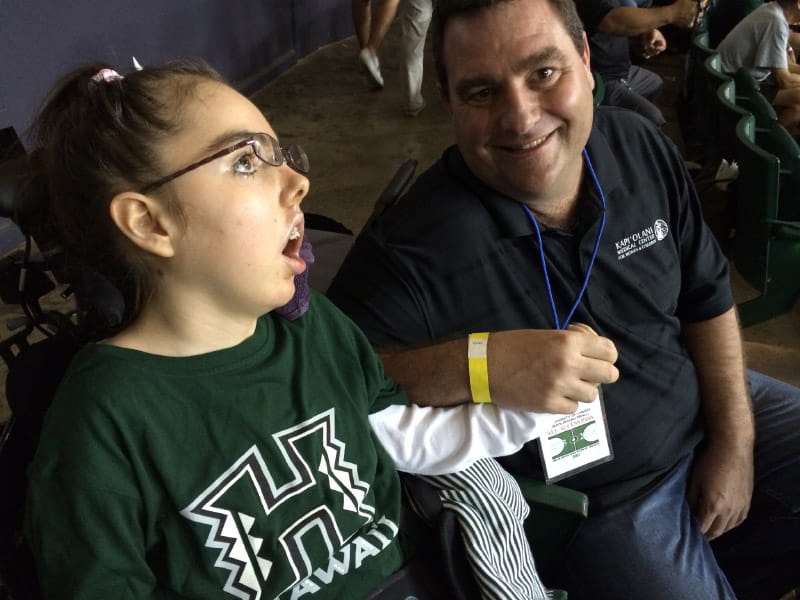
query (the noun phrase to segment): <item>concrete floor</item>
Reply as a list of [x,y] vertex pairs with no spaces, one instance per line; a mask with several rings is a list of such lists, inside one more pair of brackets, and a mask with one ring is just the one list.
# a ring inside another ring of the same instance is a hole
[[[420,172],[435,161],[452,140],[449,118],[437,97],[430,54],[426,56],[424,94],[429,105],[416,119],[404,116],[405,96],[398,39],[398,28],[394,25],[380,53],[386,87],[380,91],[370,89],[365,76],[358,68],[356,41],[350,38],[329,45],[310,55],[253,96],[254,102],[261,107],[284,143],[297,142],[305,148],[311,159],[311,191],[304,204],[304,210],[333,218],[355,232],[359,231],[371,213],[375,201],[400,164],[410,158],[418,160]],[[743,330],[749,366],[800,386],[800,308],[800,303],[786,314]],[[660,102],[668,122],[663,130],[682,148],[682,143],[674,109],[683,71],[683,59],[680,54],[668,53],[651,61],[651,68],[663,75],[665,86]],[[732,278],[734,293],[739,301],[755,294],[734,272]],[[8,416],[3,393],[0,397],[0,423]],[[3,307],[0,320],[4,321],[14,313],[13,307]]]

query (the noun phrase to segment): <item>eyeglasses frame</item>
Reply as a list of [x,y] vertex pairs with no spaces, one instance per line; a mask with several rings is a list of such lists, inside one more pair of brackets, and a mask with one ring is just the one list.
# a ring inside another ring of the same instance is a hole
[[[253,151],[256,156],[265,163],[272,166],[280,166],[285,163],[299,173],[305,175],[309,173],[309,168],[297,163],[291,155],[294,148],[305,158],[306,166],[309,161],[304,150],[298,144],[292,144],[286,148],[280,145],[274,137],[267,133],[257,133],[237,143],[222,149],[171,174],[146,185],[138,193],[146,194],[189,172],[249,145],[253,146]],[[271,162],[260,155],[257,150],[257,136],[265,136],[271,140],[274,148],[279,148],[282,159],[278,162]]]

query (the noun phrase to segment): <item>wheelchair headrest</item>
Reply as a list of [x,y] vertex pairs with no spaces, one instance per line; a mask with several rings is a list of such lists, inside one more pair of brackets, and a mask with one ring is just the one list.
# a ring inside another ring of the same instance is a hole
[[28,156],[24,156],[0,163],[0,217],[10,218],[26,235],[35,234],[47,216],[48,194],[46,182],[40,177],[34,176]]

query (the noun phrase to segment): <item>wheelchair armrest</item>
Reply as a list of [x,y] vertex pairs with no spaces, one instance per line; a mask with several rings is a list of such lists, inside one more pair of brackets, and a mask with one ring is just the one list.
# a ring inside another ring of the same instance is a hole
[[584,493],[557,485],[549,485],[541,481],[521,476],[515,476],[526,499],[531,504],[540,505],[545,508],[573,513],[579,518],[585,518],[588,513],[588,498]]
[[519,475],[515,476],[530,507],[531,513],[525,523],[525,529],[538,568],[543,571],[548,571],[559,566],[564,559],[566,550],[588,513],[588,498],[584,493],[561,486],[544,484],[546,483]]

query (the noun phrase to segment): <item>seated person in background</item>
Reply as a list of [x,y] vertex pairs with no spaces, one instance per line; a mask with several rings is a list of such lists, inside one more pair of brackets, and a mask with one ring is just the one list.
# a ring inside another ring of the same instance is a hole
[[[452,117],[456,143],[358,238],[327,295],[357,322],[379,351],[388,373],[405,387],[411,398],[452,405],[472,401],[467,352],[474,333],[488,333],[488,387],[496,404],[549,412],[594,396],[601,386],[614,459],[567,476],[561,483],[588,493],[589,513],[568,550],[562,570],[541,572],[544,582],[568,590],[570,600],[775,600],[800,582],[800,486],[800,390],[757,373],[745,372],[735,304],[730,290],[728,262],[705,223],[695,189],[678,150],[653,124],[632,111],[611,107],[593,109],[589,46],[571,0],[437,0],[431,27],[434,56],[442,97]],[[517,454],[499,460],[511,472],[546,477],[539,444],[528,444]]]
[[763,4],[762,0],[709,0],[704,7],[707,12],[707,28],[709,36],[709,45],[715,49],[733,27],[751,12]]
[[733,28],[717,47],[723,68],[727,73],[734,73],[741,68],[747,69],[760,84],[761,90],[776,108],[780,122],[795,136],[800,135],[800,67],[796,63],[791,45],[789,24],[800,19],[800,0],[772,0],[751,12]]
[[[121,328],[100,342],[88,344],[75,356],[48,411],[30,476],[26,530],[45,598],[85,599],[146,598],[363,598],[407,562],[408,549],[398,535],[402,488],[395,467],[426,474],[449,473],[492,461],[485,456],[513,452],[536,434],[542,415],[479,406],[479,410],[439,410],[409,405],[405,393],[387,378],[365,336],[325,298],[312,292],[307,305],[287,318],[275,311],[294,298],[296,278],[307,266],[300,254],[305,222],[299,205],[309,189],[307,156],[296,144],[283,149],[261,111],[201,62],[183,61],[122,75],[99,63],[68,73],[56,87],[37,120],[40,168],[51,190],[51,206],[70,260],[88,263],[125,292],[128,314]],[[544,598],[531,562],[517,574],[528,591],[522,598]],[[511,547],[499,546],[519,566],[529,550],[521,533]],[[397,429],[399,419],[421,420],[425,427]],[[497,528],[509,527],[521,531],[522,514]]]
[[645,0],[638,4],[633,0],[575,0],[577,11],[587,31],[591,53],[591,66],[605,81],[605,95],[602,104],[627,108],[638,112],[660,127],[666,121],[653,101],[661,92],[663,82],[658,74],[632,64],[630,36],[638,38],[644,58],[649,59],[667,48],[666,40],[657,27],[669,24],[690,27],[697,13],[697,5],[691,0],[680,0],[668,6],[649,8],[649,1]]

